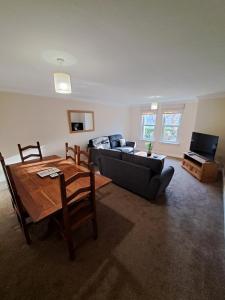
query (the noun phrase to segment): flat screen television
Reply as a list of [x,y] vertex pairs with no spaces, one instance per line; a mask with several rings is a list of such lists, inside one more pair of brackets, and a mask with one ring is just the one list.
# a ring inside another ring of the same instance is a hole
[[83,130],[83,123],[79,122],[73,122],[71,123],[72,127],[72,131],[76,131]]
[[190,147],[190,151],[194,152],[198,154],[211,160],[214,160],[215,155],[217,147],[219,137],[217,136],[206,134],[195,132],[193,132],[192,135]]

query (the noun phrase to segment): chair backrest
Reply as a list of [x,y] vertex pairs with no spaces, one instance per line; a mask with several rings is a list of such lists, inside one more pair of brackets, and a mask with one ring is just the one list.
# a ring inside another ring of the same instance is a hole
[[6,180],[8,187],[8,188],[10,192],[13,204],[14,206],[15,200],[15,195],[13,191],[11,181],[10,183],[10,178],[8,173],[6,164],[5,163],[4,156],[3,158],[1,151],[0,154],[0,160],[2,167]]
[[6,170],[6,166],[4,158],[2,155],[1,151],[0,154],[0,160],[4,174],[8,185],[8,175]]
[[16,187],[11,171],[10,166],[7,165],[6,167],[7,173],[9,177],[9,181],[10,183],[11,189],[13,196],[12,196],[14,199],[14,204],[15,204],[14,208],[16,211],[18,215],[22,216],[23,212],[23,207],[19,196],[17,191]]
[[[80,172],[74,175],[66,180],[64,175],[62,171],[59,174],[60,179],[61,197],[62,203],[62,207],[66,206],[70,201],[76,197],[81,193],[87,192],[87,196],[91,195],[93,197],[95,193],[95,178],[94,169],[92,165],[90,166],[91,170],[89,171],[84,172]],[[85,178],[86,177],[90,179],[89,184],[84,187],[77,188],[74,192],[69,194],[69,197],[66,190],[68,186],[76,181],[81,178]]]
[[70,147],[66,141],[65,145],[66,157],[66,159],[72,159],[76,164],[77,159],[76,158],[76,147],[74,146],[75,147]]
[[79,165],[83,165],[88,168],[89,168],[90,162],[91,162],[90,159],[90,150],[89,152],[82,150],[81,150],[80,146],[76,145],[75,145],[77,160],[77,164]]
[[[42,156],[40,144],[38,141],[36,146],[32,145],[24,146],[26,147],[21,147],[20,143],[19,145],[18,143],[18,147],[20,155],[22,162],[23,162],[27,159],[31,157],[39,157],[41,161],[42,160]],[[23,152],[31,149],[36,149],[38,153],[32,153],[25,156],[24,156]]]
[[[86,172],[80,172],[74,175],[68,179],[66,181],[63,172],[59,173],[60,180],[61,202],[62,202],[63,216],[65,226],[69,226],[70,222],[70,216],[68,212],[68,207],[70,203],[69,202],[74,199],[80,194],[85,193],[85,195],[84,199],[89,198],[92,209],[95,210],[95,176],[94,169],[93,165],[90,165],[90,170]],[[67,187],[72,184],[79,180],[81,178],[89,178],[89,184],[79,187],[79,184],[78,186],[73,192],[68,195],[67,192]],[[80,209],[85,201],[78,201],[78,209]]]
[[11,195],[12,202],[14,209],[18,211],[18,213],[21,213],[21,209],[22,209],[19,197],[17,193],[16,187],[11,172],[10,167],[5,164],[5,162],[4,158],[0,152],[0,159],[1,163],[4,173],[7,183],[9,191]]
[[109,136],[109,138],[110,144],[112,149],[118,147],[120,147],[120,139],[121,139],[123,138],[121,134],[116,134]]
[[6,165],[6,171],[8,178],[9,182],[9,186],[10,192],[12,196],[12,204],[15,212],[17,216],[18,221],[23,231],[27,244],[29,244],[32,242],[31,241],[27,226],[28,226],[27,221],[28,216],[29,216],[24,208],[19,195],[17,191],[15,183],[12,175],[10,166]]

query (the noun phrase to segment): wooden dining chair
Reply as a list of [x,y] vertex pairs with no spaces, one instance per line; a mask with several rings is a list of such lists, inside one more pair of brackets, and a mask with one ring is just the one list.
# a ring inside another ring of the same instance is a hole
[[72,159],[74,162],[75,164],[77,160],[76,157],[76,147],[74,146],[75,147],[70,147],[68,143],[66,141],[65,145],[66,157],[66,159]]
[[31,244],[31,241],[28,228],[31,222],[31,220],[28,214],[24,208],[22,204],[19,196],[16,189],[15,183],[13,179],[11,171],[9,166],[6,165],[5,162],[4,158],[0,152],[0,159],[1,163],[7,183],[8,187],[11,197],[12,204],[21,228],[24,234],[27,244]]
[[77,163],[78,165],[82,165],[88,168],[89,168],[90,162],[90,153],[86,151],[82,150],[81,150],[80,146],[76,145],[75,146],[76,155],[77,159]]
[[[92,221],[93,229],[94,239],[97,239],[97,221],[96,217],[95,194],[95,179],[94,170],[93,166],[90,166],[90,171],[78,173],[66,180],[62,171],[59,175],[60,179],[60,184],[62,207],[62,215],[55,217],[55,218],[62,234],[67,243],[69,253],[69,257],[72,261],[75,256],[75,251],[73,239],[72,232],[85,223],[91,220]],[[87,185],[84,187],[79,187],[79,179],[87,177]],[[70,192],[68,195],[68,186],[70,190]],[[76,198],[81,199],[76,202]],[[82,195],[81,198],[78,196]],[[71,189],[73,192],[71,193]]]
[[29,228],[32,223],[31,219],[29,215],[22,204],[20,197],[17,192],[14,180],[13,179],[11,171],[9,166],[6,166],[7,172],[9,175],[9,177],[13,192],[15,196],[15,211],[21,228],[24,234],[27,244],[30,245],[32,241],[31,240],[29,232]]
[[15,210],[15,199],[14,194],[12,190],[11,183],[10,185],[9,177],[7,171],[5,162],[4,157],[3,158],[1,151],[0,154],[0,160],[2,168],[4,173],[8,188],[9,192],[10,192],[12,204],[12,205]]
[[[31,145],[23,147],[22,148],[20,144],[18,144],[19,154],[20,152],[21,161],[24,162],[26,160],[31,157],[39,157],[41,161],[42,159],[42,154],[40,144],[41,143],[37,142],[37,145]],[[36,149],[38,153],[32,153],[25,156],[23,152],[31,149]]]

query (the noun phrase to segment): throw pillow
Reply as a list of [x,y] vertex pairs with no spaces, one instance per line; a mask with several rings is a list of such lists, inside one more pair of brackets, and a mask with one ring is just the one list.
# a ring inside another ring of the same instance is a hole
[[122,147],[126,146],[126,141],[127,140],[123,139],[118,140],[120,141],[120,147]]

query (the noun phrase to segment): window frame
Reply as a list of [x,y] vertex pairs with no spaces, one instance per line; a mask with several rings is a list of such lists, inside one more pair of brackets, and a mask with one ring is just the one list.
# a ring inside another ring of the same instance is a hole
[[[155,141],[155,135],[157,123],[157,113],[155,112],[145,112],[147,113],[142,113],[141,116],[141,136],[143,141],[151,141],[151,142]],[[148,139],[144,138],[144,130],[145,126],[150,127],[154,127],[153,133],[153,137],[152,139]],[[155,115],[155,124],[153,125],[145,125],[144,122],[144,116],[146,116],[147,115]]]
[[[180,130],[182,122],[182,117],[183,115],[181,111],[173,111],[169,112],[165,111],[166,112],[162,112],[162,117],[161,115],[162,120],[161,127],[161,132],[160,141],[161,143],[170,144],[180,144]],[[177,130],[176,141],[169,141],[165,139],[164,138],[164,128],[166,127],[170,127],[175,128],[176,126]],[[179,123],[178,125],[165,125],[164,118],[165,120],[164,115],[169,115],[169,114],[173,115],[176,114],[180,114],[180,118]]]

